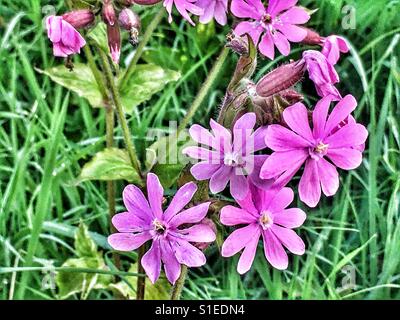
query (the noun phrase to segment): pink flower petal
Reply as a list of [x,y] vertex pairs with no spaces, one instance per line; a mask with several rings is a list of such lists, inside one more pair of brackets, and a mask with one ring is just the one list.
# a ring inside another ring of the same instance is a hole
[[241,174],[235,173],[235,169],[233,169],[233,173],[231,174],[230,181],[230,190],[231,194],[235,200],[240,200],[245,198],[249,190],[247,178],[245,176]]
[[214,15],[215,20],[222,26],[226,25],[227,23],[227,0],[223,0],[221,1],[217,1],[215,8]]
[[284,211],[283,210],[291,204],[294,198],[294,194],[291,188],[283,188],[274,194],[268,205],[267,209],[272,213]]
[[62,17],[58,16],[49,16],[46,20],[46,28],[47,26],[48,37],[53,43],[57,43],[61,41],[62,29]]
[[179,213],[174,216],[168,221],[170,226],[174,227],[178,227],[183,224],[187,224],[200,222],[202,219],[206,217],[210,204],[210,202],[206,202],[199,205],[190,208]]
[[193,147],[188,147],[182,150],[182,153],[192,158],[202,160],[206,160],[210,163],[214,163],[216,164],[221,163],[222,155],[218,152],[203,148],[199,147],[191,146]]
[[265,56],[272,60],[274,59],[275,55],[274,41],[269,31],[265,33],[260,42],[258,47],[260,52],[261,53]]
[[239,274],[243,274],[249,271],[254,260],[256,253],[259,240],[261,233],[262,232],[258,229],[255,234],[250,235],[251,239],[250,240],[246,245],[242,253],[238,262],[237,270]]
[[294,42],[300,42],[305,39],[307,35],[307,31],[306,30],[295,25],[288,23],[284,23],[286,24],[277,25],[276,27],[279,31],[283,33],[283,34],[289,41]]
[[131,251],[136,249],[143,245],[146,242],[151,239],[151,233],[147,232],[135,233],[137,234],[129,233],[114,233],[108,237],[108,242],[113,249],[121,251]]
[[146,252],[142,258],[141,263],[144,269],[150,280],[153,284],[156,282],[159,277],[161,269],[161,255],[160,244],[159,240],[155,240],[152,244],[151,248]]
[[310,18],[310,16],[307,12],[307,11],[300,7],[293,7],[288,10],[280,15],[280,20],[285,24],[290,24],[295,25],[300,24],[304,24],[308,22]]
[[233,206],[228,205],[228,206],[223,207],[220,214],[220,219],[221,223],[227,226],[233,226],[243,224],[250,224],[258,221],[257,220],[257,219],[254,215],[247,211]]
[[290,208],[277,213],[275,213],[273,217],[274,223],[290,229],[300,227],[304,222],[306,218],[306,215],[303,210],[302,210],[298,208]]
[[325,134],[329,134],[338,124],[347,118],[350,114],[350,113],[354,111],[357,105],[357,102],[355,98],[351,95],[346,95],[342,100],[341,99],[332,111],[327,121],[325,128]]
[[273,267],[280,270],[285,270],[288,266],[288,257],[281,243],[271,231],[272,230],[268,229],[263,232],[264,252],[266,258]]
[[245,34],[249,34],[253,41],[255,45],[257,45],[259,41],[260,36],[263,31],[263,29],[259,27],[257,27],[254,23],[246,21],[242,21],[235,27],[234,32],[236,35],[241,36]]
[[232,135],[230,131],[212,119],[210,121],[210,125],[214,134],[215,138],[215,144],[214,148],[216,148],[216,150],[220,150],[225,152],[231,152],[232,150]]
[[167,209],[165,210],[164,215],[164,221],[168,221],[174,216],[178,213],[190,202],[194,195],[197,190],[197,187],[195,183],[191,182],[184,184],[180,189],[178,189],[171,202]]
[[329,109],[330,104],[332,101],[333,97],[331,96],[327,96],[318,101],[313,112],[313,133],[314,137],[324,138],[325,126],[327,117]]
[[164,264],[164,268],[166,276],[170,283],[174,285],[176,281],[179,277],[181,272],[181,266],[177,259],[176,258],[174,253],[169,242],[170,241],[160,241],[161,255],[162,260]]
[[268,5],[267,12],[271,14],[272,16],[276,16],[277,15],[283,11],[295,6],[298,1],[299,0],[270,0]]
[[290,44],[286,37],[280,32],[278,31],[277,30],[273,36],[272,36],[275,45],[282,55],[287,56],[290,54]]
[[305,245],[301,238],[296,234],[293,230],[282,227],[279,226],[274,224],[271,228],[271,230],[274,234],[279,240],[288,250],[294,254],[299,255],[303,255],[305,251]]
[[258,224],[254,223],[244,227],[236,230],[231,233],[225,241],[222,246],[221,251],[221,255],[224,257],[229,257],[234,255],[245,247],[249,241],[251,236],[259,232],[259,228]]
[[191,167],[190,171],[193,176],[196,180],[207,180],[211,178],[223,165],[219,164],[211,164],[207,161],[203,161],[205,162],[200,162]]
[[174,232],[174,236],[175,236],[189,242],[205,242],[207,243],[215,241],[216,237],[216,235],[214,231],[213,231],[211,227],[205,224],[197,224],[193,226],[185,229],[178,230]]
[[303,138],[292,131],[280,125],[272,125],[268,126],[267,134],[265,138],[267,146],[274,151],[289,151],[295,149],[303,149],[311,146],[311,143]]
[[211,0],[200,0],[196,2],[196,5],[204,10],[204,12],[200,17],[199,21],[203,24],[207,24],[208,23],[213,19],[216,5],[217,3],[217,1]]
[[143,221],[141,218],[134,214],[129,212],[124,212],[114,215],[112,218],[112,223],[114,227],[119,231],[117,232],[126,233],[140,232],[142,231],[144,227],[148,226],[148,222],[147,221]]
[[255,187],[250,184],[249,189],[249,191],[247,195],[244,199],[240,200],[237,201],[241,208],[250,213],[254,215],[254,216],[258,216],[258,210],[257,210],[253,201],[252,195],[252,191],[251,190]]
[[206,259],[202,251],[197,248],[188,242],[183,240],[178,239],[174,237],[170,238],[174,240],[171,243],[177,259],[179,263],[183,264],[189,267],[200,267],[206,263]]
[[343,127],[336,132],[332,135],[328,136],[324,141],[325,143],[329,145],[329,148],[334,148],[353,147],[361,145],[365,142],[368,136],[368,131],[363,125],[359,124],[348,124]]
[[355,149],[349,148],[342,148],[340,149],[328,149],[328,151],[327,155],[332,162],[338,167],[345,170],[351,170],[355,169],[362,164],[362,153],[359,151]]
[[123,200],[124,204],[128,211],[134,214],[143,220],[147,222],[151,221],[153,219],[154,215],[151,210],[148,202],[140,189],[134,185],[129,185],[124,188],[123,193]]
[[335,195],[339,187],[339,176],[337,171],[335,167],[324,159],[322,158],[317,162],[319,178],[320,180],[323,193],[327,196],[330,196]]
[[248,178],[250,179],[251,183],[258,187],[259,188],[266,190],[270,188],[274,182],[274,180],[272,179],[261,179],[260,176],[261,169],[263,165],[268,157],[268,155],[253,155],[253,169],[250,174],[249,172]]
[[214,141],[215,139],[213,135],[207,130],[199,125],[195,124],[189,129],[189,133],[192,139],[198,143],[201,144],[212,147],[213,145],[214,147]]
[[265,149],[267,146],[265,142],[265,137],[267,133],[268,126],[264,126],[257,128],[254,132],[251,138],[254,142],[254,152]]
[[263,179],[269,179],[277,177],[284,172],[292,169],[299,166],[306,160],[309,155],[306,150],[298,149],[282,152],[275,152],[270,155],[265,162],[261,169],[260,176]]
[[299,187],[299,192],[300,200],[307,204],[310,207],[315,207],[318,203],[320,199],[321,194],[321,190],[319,177],[317,164],[316,161],[310,158],[306,162],[304,172],[300,180]]
[[228,183],[230,179],[233,168],[228,166],[223,165],[213,174],[210,180],[210,191],[214,194],[218,193],[224,190]]
[[161,219],[163,214],[162,207],[163,193],[164,191],[158,178],[155,174],[151,173],[150,172],[147,176],[147,188],[148,198],[150,205],[150,206],[155,217],[159,219]]
[[292,106],[285,109],[283,113],[283,117],[288,126],[295,132],[305,139],[309,141],[313,141],[313,137],[309,123],[308,112],[307,108],[301,103],[297,103]]
[[241,18],[249,18],[256,19],[256,20],[260,19],[265,10],[260,0],[232,0],[231,5],[231,11],[236,17]]

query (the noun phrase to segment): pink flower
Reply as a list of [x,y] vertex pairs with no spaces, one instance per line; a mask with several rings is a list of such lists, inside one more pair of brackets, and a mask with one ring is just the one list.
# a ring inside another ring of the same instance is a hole
[[[151,173],[147,177],[147,185],[148,201],[139,188],[133,185],[128,185],[123,192],[123,199],[128,212],[118,214],[113,217],[112,222],[118,232],[109,236],[108,242],[114,249],[122,251],[129,251],[137,249],[147,241],[152,240],[151,247],[143,257],[141,261],[142,265],[153,284],[158,279],[161,269],[161,263],[163,263],[166,276],[173,285],[181,273],[181,264],[191,267],[198,267],[205,264],[206,259],[202,251],[195,247],[191,242],[214,242],[216,233],[207,225],[198,223],[206,216],[210,202],[205,203],[183,210],[186,205],[190,202],[197,189],[195,183],[191,182],[186,184],[178,190],[167,209],[163,212],[162,208],[163,196],[163,189],[157,176]],[[187,223],[193,226],[186,227]]]
[[328,37],[323,40],[323,46],[322,53],[327,59],[331,65],[335,65],[338,61],[340,57],[340,53],[346,53],[349,51],[349,47],[346,41],[343,37],[333,35]]
[[163,5],[166,9],[169,15],[169,16],[168,20],[170,24],[172,21],[172,6],[175,5],[175,6],[178,11],[182,16],[187,21],[194,26],[195,24],[190,17],[188,13],[188,11],[193,14],[196,15],[201,16],[203,13],[203,9],[202,9],[193,3],[197,0],[165,0],[163,4]]
[[245,198],[248,192],[248,181],[245,176],[249,174],[253,182],[260,186],[269,186],[272,181],[264,181],[259,178],[259,171],[267,156],[263,155],[254,155],[255,152],[266,148],[265,139],[266,127],[262,127],[253,132],[253,129],[256,123],[256,115],[253,113],[247,113],[237,120],[233,129],[233,140],[232,137],[232,132],[211,119],[210,124],[212,129],[212,133],[198,125],[194,125],[190,128],[189,132],[193,140],[202,145],[213,148],[212,149],[200,147],[189,147],[184,149],[183,153],[195,159],[202,160],[191,168],[191,174],[198,180],[206,180],[210,179],[210,191],[215,194],[223,191],[230,181],[230,192],[236,198],[241,199]]
[[266,258],[272,266],[278,269],[286,269],[288,265],[288,256],[284,249],[284,246],[291,252],[297,255],[302,255],[305,251],[305,245],[302,239],[291,229],[299,227],[305,222],[306,215],[301,209],[295,208],[286,209],[293,200],[294,196],[293,191],[289,188],[284,188],[280,190],[272,189],[265,191],[250,184],[250,192],[244,200],[237,200],[240,208],[232,206],[225,206],[221,211],[220,220],[225,226],[247,225],[238,229],[231,233],[222,245],[222,256],[229,257],[234,255],[244,248],[238,263],[237,270],[241,275],[250,270],[252,264],[256,253],[260,236],[262,236],[264,244],[264,252]]
[[[277,178],[276,185],[285,186],[305,162],[305,168],[299,184],[299,195],[301,200],[311,207],[315,207],[318,203],[322,192],[327,196],[332,196],[337,192],[339,185],[339,177],[336,167],[346,170],[356,169],[362,163],[362,153],[360,148],[366,141],[368,133],[365,127],[352,121],[350,114],[357,106],[354,96],[348,95],[337,104],[328,117],[328,112],[332,97],[328,96],[318,102],[312,115],[313,130],[311,130],[309,122],[308,111],[302,103],[298,103],[284,110],[283,117],[289,129],[280,125],[272,125],[267,128],[266,145],[274,151],[267,159],[262,167],[260,177],[266,179]],[[328,158],[332,163],[328,162]]]
[[203,24],[209,23],[213,18],[221,25],[226,25],[227,21],[227,10],[228,0],[197,0],[196,5],[205,11],[200,17],[199,21]]
[[333,66],[323,54],[317,51],[313,50],[308,50],[303,53],[303,59],[306,64],[310,79],[314,82],[317,92],[320,97],[325,97],[331,94],[337,102],[342,98],[338,90],[334,85],[339,82],[339,77]]
[[53,44],[53,52],[54,56],[61,57],[66,57],[76,53],[80,53],[80,49],[87,43],[84,39],[80,34],[71,24],[66,21],[60,16],[49,16],[46,21],[46,25],[48,33],[48,37]]
[[[298,0],[270,0],[267,10],[260,0],[232,0],[231,10],[234,15],[239,18],[248,18],[252,20],[242,22],[237,25],[234,32],[240,35],[247,33],[251,36],[254,42],[258,47],[261,53],[272,60],[275,55],[274,45],[281,53],[286,56],[290,54],[290,45],[289,41],[294,42],[300,42],[308,35],[306,30],[297,26],[297,25],[306,23],[310,18],[309,14],[302,8],[295,6]],[[258,43],[261,36],[260,44]]]

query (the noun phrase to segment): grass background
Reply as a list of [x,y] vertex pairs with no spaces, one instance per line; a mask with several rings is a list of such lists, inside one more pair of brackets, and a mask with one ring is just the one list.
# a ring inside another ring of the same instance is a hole
[[[352,93],[360,103],[356,113],[357,120],[367,126],[370,133],[362,165],[355,172],[341,172],[341,188],[334,198],[324,198],[316,209],[309,209],[299,202],[298,206],[306,210],[309,218],[300,232],[308,247],[303,257],[291,257],[289,269],[283,272],[273,270],[266,262],[260,248],[252,269],[244,277],[236,273],[237,257],[227,259],[220,257],[216,245],[207,250],[208,266],[191,271],[183,293],[184,298],[195,299],[247,298],[254,299],[400,299],[400,216],[399,212],[400,166],[400,69],[398,64],[400,32],[400,0],[311,1],[301,0],[301,4],[311,9],[319,8],[308,25],[324,35],[339,34],[346,36],[352,47],[351,53],[342,58],[336,69],[341,77],[340,90],[343,94]],[[49,263],[59,266],[74,255],[73,238],[76,227],[82,219],[97,236],[99,246],[104,246],[104,236],[109,234],[105,183],[95,182],[73,183],[82,165],[97,151],[103,149],[105,127],[104,110],[91,108],[88,103],[35,71],[63,63],[52,57],[49,43],[42,27],[45,5],[54,5],[58,14],[66,10],[63,1],[15,0],[0,0],[0,299],[13,298],[20,285],[21,269],[30,239],[35,215],[46,216],[34,262],[39,270],[33,271],[25,291],[25,298],[55,299],[55,292],[41,289],[45,266]],[[175,24],[169,25],[165,18],[152,37],[142,60],[180,71],[183,77],[176,83],[170,84],[150,101],[142,105],[128,120],[141,156],[146,146],[145,137],[150,128],[167,129],[168,121],[182,119],[210,69],[223,44],[228,27],[210,26],[193,28],[175,16]],[[210,115],[216,114],[237,58],[231,53],[215,85],[192,121],[207,125]],[[356,29],[343,30],[341,23],[344,16],[342,9],[346,4],[355,7]],[[273,62],[260,60],[257,77],[286,60],[278,59]],[[309,106],[316,102],[316,94],[306,83],[302,88]],[[93,299],[113,298],[107,290],[93,290],[89,297]],[[354,287],[339,291],[346,280],[345,270],[354,274]],[[140,11],[145,26],[154,14],[154,9],[147,8]],[[117,211],[123,210],[120,196],[124,181],[117,184]],[[122,56],[125,60],[133,50],[125,41]],[[121,132],[117,127],[115,134],[117,143],[122,146]],[[299,57],[300,46],[294,46],[292,58]],[[110,262],[111,252],[104,247],[105,258]],[[126,263],[135,259],[133,254],[126,257]]]

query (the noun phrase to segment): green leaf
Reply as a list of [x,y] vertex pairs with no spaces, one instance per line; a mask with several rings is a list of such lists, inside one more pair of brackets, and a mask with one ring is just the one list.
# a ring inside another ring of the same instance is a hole
[[109,54],[108,44],[107,40],[107,36],[106,25],[103,23],[98,23],[97,25],[88,32],[87,37],[99,47],[106,53]]
[[98,253],[96,244],[90,236],[87,226],[83,223],[81,222],[75,234],[75,246],[76,252],[78,257],[97,257]]
[[89,67],[81,63],[75,63],[73,72],[62,65],[54,67],[44,70],[36,69],[37,71],[46,75],[50,77],[53,81],[74,92],[81,97],[86,98],[93,107],[103,107],[104,105],[102,97],[94,77]]
[[[146,286],[145,295],[145,300],[168,300],[170,295],[171,287],[168,281],[164,277],[160,277],[155,284],[152,284],[146,276],[146,280],[145,288]],[[137,277],[125,277],[125,279],[129,284],[129,285],[125,282],[122,281],[117,283],[112,283],[107,287],[115,293],[117,293],[126,299],[136,299],[136,292],[130,288],[136,288],[137,282]],[[137,264],[132,264],[130,268],[129,267],[129,272],[137,272]]]
[[126,180],[133,183],[140,184],[140,178],[137,172],[132,167],[128,154],[125,150],[114,148],[107,148],[95,155],[91,161],[85,164],[79,177],[78,176],[78,181],[93,180]]
[[146,161],[148,169],[157,174],[163,187],[168,189],[175,183],[188,162],[187,157],[182,154],[182,149],[190,145],[193,145],[193,141],[191,141],[190,136],[186,133],[181,133],[177,139],[174,133],[170,136],[161,138],[146,150]]
[[[127,80],[126,84],[120,93],[125,112],[131,113],[136,106],[150,99],[152,95],[164,89],[167,84],[172,81],[176,81],[181,77],[180,73],[169,69],[164,69],[159,66],[151,64],[142,64],[136,66],[135,72],[134,72],[130,79]],[[123,72],[121,76],[125,76]]]

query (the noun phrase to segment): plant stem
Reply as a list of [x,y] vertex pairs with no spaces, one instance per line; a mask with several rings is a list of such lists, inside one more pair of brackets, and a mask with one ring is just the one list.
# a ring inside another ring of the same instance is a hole
[[151,36],[156,28],[159,24],[165,13],[164,8],[160,7],[158,13],[154,17],[150,24],[148,26],[143,36],[129,65],[119,85],[119,89],[123,90],[136,68],[137,63],[142,55],[144,47],[146,46]]
[[184,285],[188,270],[188,267],[184,265],[181,265],[181,273],[178,279],[172,289],[171,297],[170,300],[180,300],[182,290],[184,286]]
[[[139,300],[144,300],[145,292],[145,279],[146,278],[142,277],[137,279],[137,284],[136,299]],[[144,243],[139,249],[138,252],[137,269],[137,273],[141,274],[145,274],[144,268],[143,267],[141,263],[141,260],[146,251],[146,247]]]
[[207,77],[202,87],[198,93],[195,99],[184,118],[181,122],[179,126],[177,131],[178,135],[183,130],[184,130],[207,95],[218,75],[218,74],[222,68],[227,57],[229,52],[228,48],[224,47]]
[[117,111],[118,119],[121,126],[126,147],[132,166],[141,177],[141,171],[138,159],[137,158],[135,148],[132,140],[123,108],[120,96],[117,88],[115,82],[114,78],[108,58],[104,52],[100,48],[98,51],[100,55],[102,62],[106,78],[107,83],[110,90],[111,96]]

